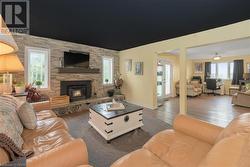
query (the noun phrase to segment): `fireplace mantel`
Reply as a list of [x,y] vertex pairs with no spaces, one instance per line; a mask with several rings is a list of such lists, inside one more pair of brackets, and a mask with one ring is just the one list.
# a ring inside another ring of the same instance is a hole
[[58,68],[58,72],[61,73],[85,73],[98,74],[100,73],[100,69],[94,68],[96,69],[84,68],[76,67],[72,68],[62,67],[60,68]]

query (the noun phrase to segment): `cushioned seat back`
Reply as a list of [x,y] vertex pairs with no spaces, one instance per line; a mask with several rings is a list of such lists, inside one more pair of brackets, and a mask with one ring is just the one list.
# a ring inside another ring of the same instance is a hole
[[230,124],[224,129],[223,130],[218,136],[216,142],[218,142],[223,139],[227,137],[229,137],[236,134],[241,134],[250,133],[250,113],[246,113],[239,116],[230,122]]
[[229,137],[227,137],[222,139],[216,144],[214,146],[208,153],[198,167],[249,167],[250,165],[250,134],[248,133],[244,133],[242,134],[234,134]]
[[236,118],[219,134],[217,138],[216,143],[203,160],[199,166],[200,167],[250,167],[250,113],[246,113],[241,115]]

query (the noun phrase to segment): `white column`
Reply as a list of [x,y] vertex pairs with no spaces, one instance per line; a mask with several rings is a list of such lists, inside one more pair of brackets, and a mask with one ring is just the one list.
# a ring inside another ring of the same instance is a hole
[[187,82],[186,84],[187,78],[187,67],[186,63],[187,61],[186,48],[181,48],[180,51],[180,85],[179,83],[180,89],[180,110],[179,114],[186,114],[187,110]]

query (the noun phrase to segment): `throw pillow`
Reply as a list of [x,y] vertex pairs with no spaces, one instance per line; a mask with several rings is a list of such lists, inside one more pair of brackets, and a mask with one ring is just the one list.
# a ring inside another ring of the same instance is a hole
[[15,127],[20,135],[21,135],[23,131],[23,127],[21,122],[16,111],[17,111],[19,104],[19,103],[14,97],[6,95],[2,95],[4,96],[0,96],[0,110],[3,111],[8,112],[10,116],[11,116],[13,120],[12,125],[13,123]]
[[27,102],[23,103],[20,107],[18,111],[18,114],[24,127],[28,129],[34,129],[36,128],[36,124],[37,120],[35,112],[31,104]]
[[14,122],[12,118],[9,114],[8,112],[1,110],[0,111],[0,126],[1,124],[0,133],[6,134],[5,135],[7,136],[12,139],[12,140],[15,144],[17,147],[21,149],[23,144],[23,140],[21,136],[16,129],[16,128],[13,123]]

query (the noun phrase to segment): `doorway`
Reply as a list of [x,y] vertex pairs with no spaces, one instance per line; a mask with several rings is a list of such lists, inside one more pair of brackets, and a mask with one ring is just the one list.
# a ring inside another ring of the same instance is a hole
[[157,98],[158,106],[159,106],[163,105],[164,101],[165,101],[170,97],[172,96],[172,65],[168,61],[160,59],[159,61],[158,59],[157,70]]

